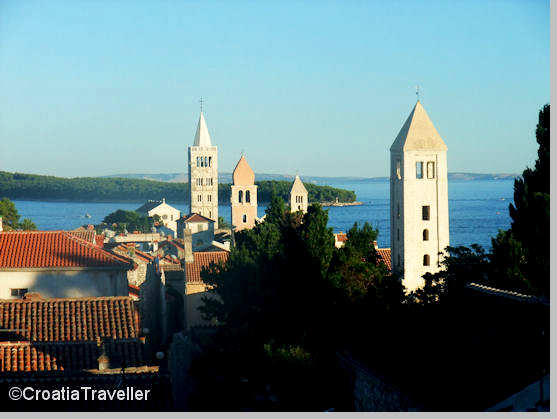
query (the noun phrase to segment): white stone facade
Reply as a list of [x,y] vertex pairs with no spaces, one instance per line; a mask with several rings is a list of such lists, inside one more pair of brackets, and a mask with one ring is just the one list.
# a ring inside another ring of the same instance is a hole
[[391,148],[390,199],[391,253],[393,271],[401,275],[407,291],[411,291],[423,286],[423,275],[427,272],[433,273],[440,270],[445,248],[449,245],[449,221],[447,171],[447,148],[421,105],[418,101]]
[[290,193],[290,204],[291,212],[303,211],[304,215],[307,211],[308,205],[308,192],[303,183],[297,174],[292,186]]
[[193,146],[188,146],[188,177],[190,185],[190,214],[196,213],[215,221],[215,229],[218,229],[218,151],[217,146],[211,145],[210,139],[203,115],[201,113]]

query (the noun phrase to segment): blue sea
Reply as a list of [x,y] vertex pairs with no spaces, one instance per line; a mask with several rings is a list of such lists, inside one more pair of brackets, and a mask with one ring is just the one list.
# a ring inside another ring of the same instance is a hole
[[[477,243],[488,249],[491,245],[491,238],[497,234],[498,230],[510,228],[510,219],[507,209],[513,198],[513,179],[499,180],[449,181],[450,245],[455,246]],[[329,225],[335,232],[346,231],[356,222],[362,224],[367,221],[379,230],[378,243],[380,247],[390,247],[389,216],[389,181],[356,181],[354,182],[328,182],[331,186],[355,191],[358,201],[364,202],[362,206],[337,207],[329,207]],[[104,203],[19,201],[14,201],[22,218],[31,218],[40,230],[65,230],[74,229],[82,225],[100,223],[106,215],[118,209],[134,210],[145,202],[129,203]],[[230,223],[230,206],[219,206],[219,215]],[[169,203],[186,214],[187,206],[183,203]],[[264,215],[265,206],[261,205],[257,210],[260,217]],[[92,218],[86,218],[84,214],[90,214]]]

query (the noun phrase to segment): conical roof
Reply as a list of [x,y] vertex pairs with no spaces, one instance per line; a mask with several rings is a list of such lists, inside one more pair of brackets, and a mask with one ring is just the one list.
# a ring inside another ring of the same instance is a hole
[[427,150],[446,151],[447,147],[423,107],[418,100],[411,113],[398,134],[390,149],[391,151],[398,150],[408,151]]
[[253,171],[247,162],[244,156],[242,155],[235,168],[233,172],[233,181],[234,185],[254,185],[255,176]]
[[300,193],[307,194],[307,190],[304,185],[299,176],[297,174],[296,176],[291,189],[291,194],[296,193]]
[[204,117],[203,113],[201,113],[200,116],[194,140],[194,146],[202,146],[207,147],[212,145],[210,137]]

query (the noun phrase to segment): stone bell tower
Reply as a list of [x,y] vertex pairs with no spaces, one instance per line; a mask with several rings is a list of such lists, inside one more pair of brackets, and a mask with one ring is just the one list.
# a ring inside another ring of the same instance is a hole
[[308,204],[308,194],[307,190],[297,174],[291,188],[290,195],[290,206],[291,212],[301,211],[305,214],[307,212]]
[[190,187],[190,214],[196,213],[215,221],[215,229],[218,229],[218,153],[217,146],[212,146],[209,134],[203,113],[201,111],[193,145],[188,147],[188,176]]
[[257,187],[254,183],[255,176],[253,171],[247,162],[244,156],[242,156],[236,166],[233,172],[233,185],[231,185],[231,218],[233,226],[236,232],[245,229],[250,229],[254,227],[257,216]]
[[437,131],[419,100],[418,101],[397,136],[390,149],[391,160],[390,165],[390,219],[391,259],[393,271],[401,275],[407,291],[411,291],[423,286],[423,275],[427,272],[435,273],[440,270],[440,263],[443,259],[445,249],[449,244],[449,225],[447,167],[447,147]]

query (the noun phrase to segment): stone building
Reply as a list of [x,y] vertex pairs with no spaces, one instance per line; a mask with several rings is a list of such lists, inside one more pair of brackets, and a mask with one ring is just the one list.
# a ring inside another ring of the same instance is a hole
[[160,201],[150,200],[144,204],[144,205],[134,211],[149,217],[159,216],[164,226],[170,229],[176,234],[177,229],[176,222],[180,217],[180,211],[177,209],[169,205],[165,201],[165,197]]
[[242,156],[236,166],[233,172],[233,183],[231,186],[231,215],[232,225],[236,232],[245,229],[250,229],[254,227],[257,216],[257,185],[254,184],[255,176],[253,171],[247,162],[244,156]]
[[188,146],[188,179],[190,186],[190,214],[196,213],[215,221],[215,229],[218,229],[218,153],[217,146],[213,146],[208,131],[203,114],[201,112],[193,146]]
[[295,178],[290,193],[290,207],[292,212],[301,211],[305,214],[307,212],[308,204],[308,194],[307,190],[297,174]]
[[423,275],[427,272],[433,273],[439,271],[444,250],[449,244],[449,222],[447,176],[447,148],[419,100],[390,148],[391,158],[390,189],[390,216],[392,259],[393,270],[402,275],[404,287],[411,291],[423,286]]
[[215,237],[215,221],[206,217],[194,213],[181,217],[178,223],[179,228],[178,235],[179,239],[184,239],[184,230],[188,230],[192,236],[193,251],[208,249],[207,248],[211,247]]

